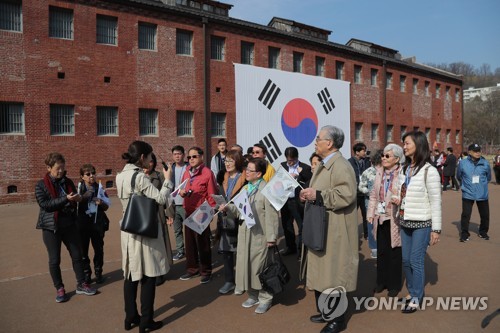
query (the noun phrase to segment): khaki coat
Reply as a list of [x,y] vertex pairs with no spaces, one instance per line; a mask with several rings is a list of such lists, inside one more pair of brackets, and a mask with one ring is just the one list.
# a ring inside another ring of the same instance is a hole
[[[166,248],[159,219],[158,221],[158,238],[150,238],[132,234],[122,231],[121,232],[122,266],[125,279],[131,278],[133,282],[141,280],[143,276],[154,277],[165,275],[170,269],[167,259]],[[135,170],[139,170],[136,180],[134,191],[155,200],[160,205],[165,205],[172,190],[173,186],[172,181],[165,181],[160,191],[152,184],[148,176],[143,173],[141,169],[132,164],[126,164],[123,170],[116,177],[117,194],[122,204],[123,213],[126,209],[131,192],[131,181]]]
[[[276,242],[278,235],[279,219],[278,212],[261,192],[266,184],[264,180],[260,182],[257,192],[256,190],[249,196],[249,200],[256,223],[252,228],[248,229],[244,221],[240,226],[238,232],[238,238],[236,268],[236,275],[235,277],[236,289],[245,291],[250,289],[261,290],[262,286],[259,280],[258,276],[263,270],[268,261],[268,252],[267,242]],[[240,218],[240,214],[234,204],[227,205],[229,211]],[[246,191],[245,187],[242,191]]]
[[350,163],[338,152],[324,165],[318,165],[312,177],[310,186],[319,192],[323,199],[326,210],[328,229],[325,250],[320,252],[311,250],[307,252],[306,265],[307,269],[306,282],[308,288],[321,292],[326,289],[341,286],[348,291],[356,290],[359,257],[358,256],[358,244],[359,240],[357,214],[357,184],[354,171]]

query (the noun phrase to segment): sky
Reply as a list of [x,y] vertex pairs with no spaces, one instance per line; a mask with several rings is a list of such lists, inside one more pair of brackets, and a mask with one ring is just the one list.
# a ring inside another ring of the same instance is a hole
[[230,10],[230,16],[236,18],[260,24],[267,25],[274,16],[284,18],[332,31],[329,40],[336,43],[345,44],[352,38],[368,41],[399,51],[403,57],[416,57],[418,63],[443,63],[464,62],[472,65],[477,69],[483,64],[489,64],[492,71],[500,67],[500,0],[494,0],[398,0],[228,0],[221,1],[235,6]]

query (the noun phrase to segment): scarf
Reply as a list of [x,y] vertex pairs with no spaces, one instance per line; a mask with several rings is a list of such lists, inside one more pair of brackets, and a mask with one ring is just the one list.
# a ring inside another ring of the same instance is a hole
[[257,190],[260,184],[263,179],[261,177],[260,179],[256,181],[255,185],[250,182],[246,185],[247,187],[247,191],[249,196],[256,190]]
[[[43,182],[44,180],[44,184],[48,190],[51,197],[52,198],[54,199],[59,197],[55,185],[54,186],[55,183],[63,189],[67,194],[76,192],[76,189],[75,189],[73,184],[69,182],[66,182],[66,178],[64,177],[60,180],[59,181],[51,177],[49,173],[47,173],[44,177]],[[58,213],[57,209],[54,213],[54,219],[57,223]]]

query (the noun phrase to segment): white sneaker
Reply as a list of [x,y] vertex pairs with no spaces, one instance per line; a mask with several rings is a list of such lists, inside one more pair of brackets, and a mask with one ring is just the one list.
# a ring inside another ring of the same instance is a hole
[[272,305],[272,303],[262,303],[256,308],[255,313],[260,314],[262,314],[268,311]]
[[371,252],[371,258],[372,258],[376,259],[377,257],[377,249],[372,249]]
[[259,304],[259,300],[257,299],[248,298],[245,302],[242,303],[242,307],[246,308],[250,308],[254,306],[255,305]]

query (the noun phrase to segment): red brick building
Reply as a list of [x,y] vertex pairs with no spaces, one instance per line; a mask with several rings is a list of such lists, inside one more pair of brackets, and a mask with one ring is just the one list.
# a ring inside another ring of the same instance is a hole
[[112,190],[116,174],[123,166],[121,156],[130,142],[137,139],[149,142],[159,156],[170,160],[170,149],[175,143],[187,147],[198,145],[206,149],[206,159],[210,156],[219,137],[227,137],[228,143],[234,143],[236,135],[234,77],[233,63],[243,63],[351,81],[351,142],[364,141],[372,151],[392,141],[400,143],[401,133],[418,128],[427,133],[430,142],[437,142],[440,149],[452,146],[460,150],[462,139],[462,79],[450,73],[416,63],[413,59],[402,59],[397,51],[368,42],[353,39],[344,45],[327,41],[330,31],[275,17],[267,26],[230,18],[231,5],[209,0],[0,0],[0,174],[0,204],[33,199],[34,183],[47,172],[43,162],[47,153],[57,151],[66,156],[69,177],[78,179],[80,165],[90,162],[95,165],[100,179]]

